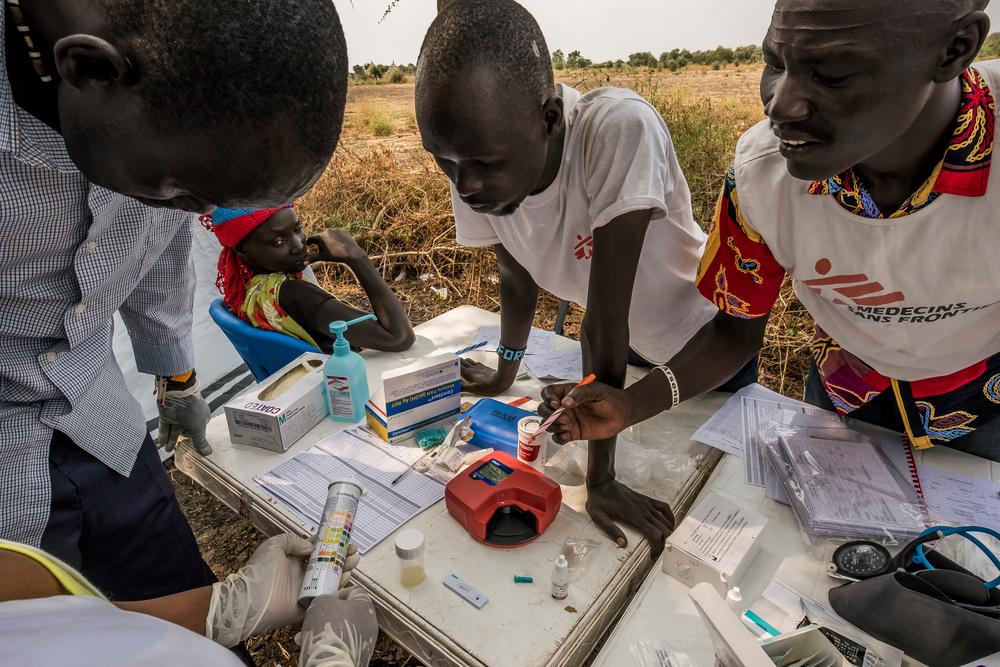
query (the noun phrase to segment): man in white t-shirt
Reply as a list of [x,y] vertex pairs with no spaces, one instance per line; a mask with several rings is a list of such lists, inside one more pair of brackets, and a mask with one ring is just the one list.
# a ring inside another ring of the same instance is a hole
[[868,0],[779,0],[763,48],[766,64],[760,88],[769,119],[747,132],[739,142],[699,273],[699,289],[720,308],[718,314],[662,369],[623,392],[594,384],[571,393],[568,385],[547,389],[545,413],[560,404],[571,409],[553,426],[559,442],[582,437],[605,437],[711,387],[759,349],[767,319],[786,273],[793,279],[797,295],[817,322],[806,399],[855,419],[906,432],[916,447],[946,446],[1000,461],[1000,274],[997,270],[1000,185],[990,183],[1000,61],[973,62],[988,34],[987,0],[907,0],[873,3]]
[[[416,97],[418,122],[424,145],[451,181],[458,242],[468,246],[493,246],[501,268],[501,341],[498,370],[464,360],[463,391],[497,396],[514,382],[535,314],[539,287],[587,308],[582,328],[584,372],[616,386],[623,385],[628,360],[650,367],[668,360],[717,312],[713,305],[698,294],[694,281],[706,237],[693,219],[688,186],[678,164],[666,125],[653,107],[632,91],[604,87],[584,95],[562,84],[555,85],[545,40],[532,16],[513,0],[462,0],[444,8],[426,35],[418,65]],[[626,538],[613,520],[629,522],[649,538],[655,559],[674,523],[668,505],[641,496],[614,481],[614,439],[591,444],[587,507],[595,522],[622,546]]]

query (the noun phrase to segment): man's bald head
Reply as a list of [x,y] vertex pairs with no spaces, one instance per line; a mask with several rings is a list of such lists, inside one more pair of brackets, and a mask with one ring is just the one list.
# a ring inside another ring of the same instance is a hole
[[800,39],[813,39],[842,41],[853,36],[874,41],[871,46],[895,50],[901,48],[927,48],[923,38],[946,35],[963,19],[976,12],[983,12],[990,0],[777,0],[769,33],[776,36],[791,31],[797,32]]
[[958,79],[973,62],[989,31],[989,19],[983,11],[989,0],[778,0],[763,47],[766,66],[761,78],[761,96],[791,174],[806,180],[821,180],[858,166],[883,174],[901,170],[924,170],[923,160],[939,161],[945,134],[958,111],[961,88]]

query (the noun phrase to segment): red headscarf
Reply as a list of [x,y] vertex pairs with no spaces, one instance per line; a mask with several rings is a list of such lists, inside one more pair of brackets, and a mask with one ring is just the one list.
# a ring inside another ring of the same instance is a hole
[[223,247],[218,263],[218,271],[216,286],[223,295],[223,302],[235,316],[243,318],[240,309],[244,301],[246,287],[253,275],[249,267],[233,250],[244,238],[276,212],[295,205],[292,203],[282,207],[267,209],[230,209],[218,208],[212,214],[200,216],[199,220],[205,228],[214,233]]

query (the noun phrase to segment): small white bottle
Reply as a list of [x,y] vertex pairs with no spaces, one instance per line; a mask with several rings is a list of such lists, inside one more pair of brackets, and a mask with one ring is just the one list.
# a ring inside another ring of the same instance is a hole
[[562,601],[566,600],[568,596],[569,582],[568,561],[562,553],[558,558],[555,564],[552,575],[551,596],[555,601]]
[[743,604],[743,598],[740,590],[737,586],[728,591],[726,602],[729,607],[737,616],[741,616],[743,612],[742,606]]

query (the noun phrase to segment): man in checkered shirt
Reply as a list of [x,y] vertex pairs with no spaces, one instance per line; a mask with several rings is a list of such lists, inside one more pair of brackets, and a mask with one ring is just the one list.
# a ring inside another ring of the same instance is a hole
[[179,508],[136,401],[129,394],[112,352],[113,313],[119,310],[129,330],[139,371],[160,376],[161,430],[172,442],[183,427],[203,446],[208,410],[197,389],[192,348],[193,269],[189,256],[194,213],[210,212],[215,206],[258,207],[281,205],[302,195],[321,174],[338,141],[346,94],[346,48],[340,22],[330,0],[255,0],[252,4],[179,0],[53,0],[47,3],[7,0],[2,18],[4,49],[0,54],[0,449],[0,537],[38,546],[72,565],[112,599],[126,601],[165,596],[215,581]]

